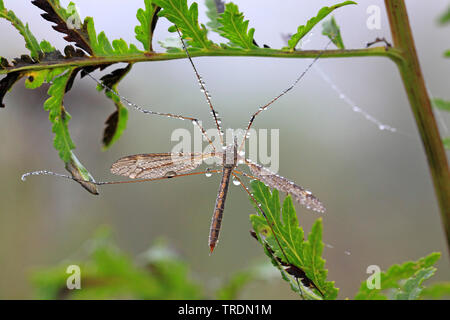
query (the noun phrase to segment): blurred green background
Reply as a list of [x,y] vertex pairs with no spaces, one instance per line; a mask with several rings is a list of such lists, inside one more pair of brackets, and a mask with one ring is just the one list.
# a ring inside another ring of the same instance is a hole
[[[256,128],[280,128],[280,173],[313,191],[326,204],[327,212],[324,216],[324,241],[334,247],[324,249],[330,278],[341,289],[339,298],[352,297],[365,277],[367,265],[375,264],[385,269],[392,264],[419,258],[433,251],[441,251],[443,255],[434,281],[449,280],[448,256],[438,210],[424,153],[398,72],[390,60],[379,58],[322,59],[317,64],[356,104],[383,122],[399,129],[400,133],[382,131],[350,109],[313,68],[296,89],[256,120]],[[262,248],[249,236],[251,205],[242,189],[232,185],[226,207],[220,242],[212,257],[208,255],[207,236],[220,177],[199,176],[154,183],[103,187],[100,196],[92,196],[74,183],[50,177],[35,177],[21,183],[20,175],[28,171],[46,169],[63,173],[63,165],[52,145],[51,126],[42,105],[46,98],[46,86],[34,91],[25,89],[20,82],[5,99],[7,108],[0,112],[0,298],[34,298],[34,292],[30,280],[31,270],[76,258],[85,243],[99,226],[106,225],[113,229],[118,246],[132,257],[144,252],[157,238],[164,237],[183,259],[188,262],[196,279],[206,288],[214,288],[233,273],[265,259]],[[69,127],[77,147],[76,154],[97,180],[116,180],[109,172],[110,165],[121,156],[139,153],[171,151],[173,145],[169,138],[173,130],[182,127],[192,131],[191,124],[166,118],[150,117],[131,111],[128,127],[122,139],[107,152],[101,152],[101,136],[106,118],[113,110],[113,104],[97,91],[92,80],[86,78],[76,83],[65,99],[65,106],[73,117]],[[249,115],[292,82],[311,60],[296,59],[203,57],[194,60],[205,81],[227,128],[240,128],[247,124]],[[207,108],[188,62],[184,60],[137,64],[120,86],[120,92],[133,101],[152,110],[198,116],[208,128],[212,126]],[[435,20],[446,8],[449,1],[406,1],[422,68],[431,95],[450,99],[449,87],[450,63],[442,57],[449,46],[450,28],[439,27]],[[284,45],[282,35],[293,32],[324,5],[331,5],[337,1],[286,1],[236,0],[239,7],[254,28],[256,42],[278,48]],[[361,1],[360,5],[342,8],[334,12],[347,48],[359,48],[378,37],[390,37],[383,1]],[[96,1],[78,0],[77,4],[83,16],[94,16],[97,31],[105,30],[110,39],[122,38],[134,43],[135,14],[144,1]],[[41,12],[28,1],[5,0],[5,5],[27,22],[37,38],[49,40],[61,50],[65,44],[61,37],[39,16]],[[282,280],[250,284],[240,298],[296,298]],[[23,41],[10,24],[0,20],[1,55],[10,59],[26,52]],[[367,6],[380,5],[382,16],[380,31],[366,28]],[[322,48],[327,41],[317,26],[305,48]],[[297,207],[300,222],[308,231],[317,214]],[[157,25],[154,43],[167,37],[168,22],[163,19]],[[442,131],[450,119],[444,114],[438,114]],[[206,23],[205,6],[200,1],[200,21]],[[210,34],[213,40],[220,41],[219,36]]]

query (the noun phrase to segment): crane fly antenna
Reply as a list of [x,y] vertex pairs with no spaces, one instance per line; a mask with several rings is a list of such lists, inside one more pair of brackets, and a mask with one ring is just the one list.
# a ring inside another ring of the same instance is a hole
[[217,151],[212,141],[206,133],[206,131],[201,125],[198,119],[196,118],[179,115],[174,114],[170,113],[165,113],[148,110],[134,103],[125,97],[121,95],[113,89],[106,85],[101,81],[97,79],[88,72],[84,70],[81,72],[82,76],[86,75],[106,90],[112,93],[121,100],[125,102],[128,106],[133,108],[138,111],[145,114],[162,116],[182,120],[186,120],[191,121],[194,126],[198,127],[204,137],[212,147],[214,151]]
[[217,117],[218,113],[214,108],[211,101],[211,97],[209,93],[206,89],[206,86],[204,81],[197,70],[193,61],[189,53],[185,42],[177,26],[175,25],[176,29],[184,50],[191,65],[193,69],[201,89],[203,93],[210,108],[211,112],[212,115],[217,128],[222,146],[224,145],[223,135],[224,135],[221,125],[221,120]]
[[329,40],[325,47],[321,50],[313,60],[293,83],[289,87],[285,89],[278,95],[257,110],[251,117],[246,130],[241,144],[238,151],[242,151],[246,140],[249,136],[249,131],[255,119],[261,112],[265,110],[276,101],[293,89],[307,73],[311,68],[318,60],[327,49],[332,42],[332,40]]

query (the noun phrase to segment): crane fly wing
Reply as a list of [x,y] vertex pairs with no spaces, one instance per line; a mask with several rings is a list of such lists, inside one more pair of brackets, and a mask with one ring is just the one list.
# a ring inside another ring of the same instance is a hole
[[254,176],[270,187],[281,191],[291,195],[299,204],[303,205],[307,208],[317,212],[325,213],[325,208],[318,198],[317,198],[309,191],[289,180],[272,172],[268,169],[264,167],[249,161],[247,161],[247,165],[249,166],[250,170]]
[[112,174],[128,177],[132,179],[138,178],[143,179],[149,179],[158,178],[171,175],[175,175],[187,173],[197,168],[201,164],[203,160],[215,156],[211,153],[155,153],[153,154],[140,154],[128,156],[122,158],[113,163],[111,170]]

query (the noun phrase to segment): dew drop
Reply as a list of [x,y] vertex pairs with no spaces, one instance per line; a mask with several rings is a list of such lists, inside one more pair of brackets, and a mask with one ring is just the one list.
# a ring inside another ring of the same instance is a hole
[[341,93],[339,96],[340,99],[345,99],[345,95]]
[[235,186],[239,186],[240,185],[240,181],[236,179],[233,179],[233,183]]
[[351,109],[355,112],[360,112],[361,110],[359,107],[355,106]]
[[383,125],[381,124],[378,126],[379,130],[384,130],[387,128]]

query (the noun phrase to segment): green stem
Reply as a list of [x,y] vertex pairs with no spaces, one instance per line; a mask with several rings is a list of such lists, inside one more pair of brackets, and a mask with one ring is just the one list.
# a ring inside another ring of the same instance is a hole
[[[19,67],[13,67],[0,70],[0,75],[17,71],[21,72],[34,71],[45,69],[64,67],[81,67],[105,64],[120,63],[118,62],[129,63],[182,59],[186,58],[186,54],[181,51],[174,53],[147,53],[118,56],[96,57],[91,57],[69,60],[61,60],[28,65]],[[192,57],[213,56],[263,57],[286,58],[314,58],[322,51],[318,50],[288,51],[265,48],[246,50],[223,49],[219,48],[218,49],[200,50],[192,50],[190,53]],[[391,58],[395,61],[401,59],[401,55],[396,49],[383,47],[373,47],[373,48],[346,50],[327,50],[322,53],[321,58],[359,57],[374,56],[382,56]]]
[[404,0],[385,0],[386,9],[389,19],[394,46],[400,53],[403,58],[396,61],[416,122],[425,150],[434,186],[440,209],[443,226],[446,234],[448,248],[450,252],[450,177],[448,164],[446,155],[434,116],[431,104],[419,63],[405,5]]

